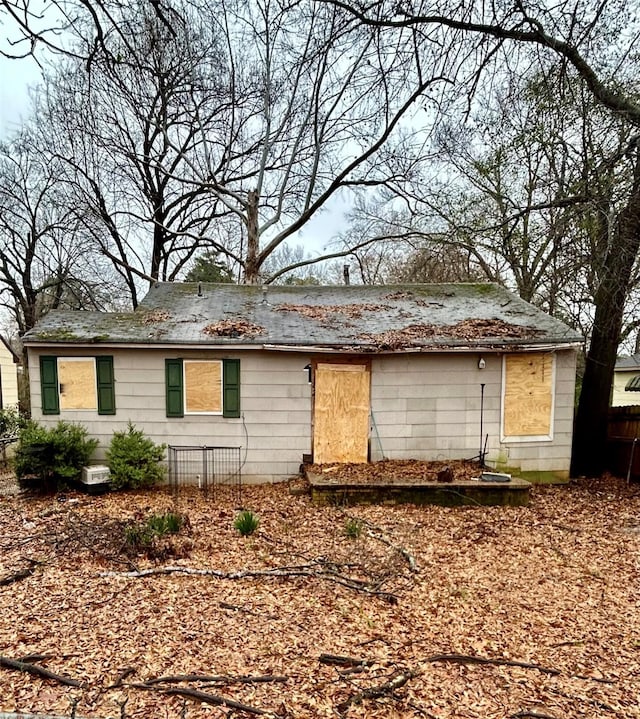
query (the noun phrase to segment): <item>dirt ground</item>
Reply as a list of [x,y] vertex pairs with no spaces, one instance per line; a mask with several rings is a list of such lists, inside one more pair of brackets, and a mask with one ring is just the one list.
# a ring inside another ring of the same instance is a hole
[[[317,717],[537,718],[640,718],[640,487],[606,477],[558,487],[533,488],[530,507],[419,507],[413,506],[315,507],[305,495],[291,495],[286,485],[243,488],[241,499],[221,491],[207,500],[194,491],[181,493],[176,502],[163,490],[92,497],[71,493],[57,497],[31,498],[13,494],[0,497],[0,711],[36,712],[91,717],[151,717],[187,719],[258,716],[309,719]],[[188,527],[157,548],[157,559],[122,554],[124,527],[170,508],[188,516]],[[253,510],[261,520],[256,533],[242,538],[233,525],[240,506]],[[57,675],[48,679],[11,668],[4,659],[24,659]]]

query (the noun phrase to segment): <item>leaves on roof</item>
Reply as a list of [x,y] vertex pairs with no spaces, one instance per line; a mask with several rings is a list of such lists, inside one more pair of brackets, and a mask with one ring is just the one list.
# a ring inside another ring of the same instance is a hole
[[350,319],[361,319],[364,312],[373,312],[388,311],[394,308],[387,305],[369,303],[337,305],[308,305],[302,304],[298,305],[285,303],[276,306],[275,310],[287,312],[294,312],[314,320],[325,321],[332,315],[340,314]]
[[201,331],[210,336],[229,337],[233,338],[240,337],[250,337],[264,334],[264,328],[246,320],[240,319],[234,320],[224,320],[206,325]]
[[170,313],[165,309],[160,308],[156,308],[145,312],[143,316],[143,324],[150,324],[160,322],[164,322],[170,318]]
[[539,336],[544,333],[534,327],[512,324],[499,319],[467,319],[451,325],[413,324],[399,330],[390,330],[378,333],[364,333],[359,335],[359,339],[369,341],[380,348],[399,348],[421,343],[428,338],[437,337],[472,340],[493,339],[521,339]]

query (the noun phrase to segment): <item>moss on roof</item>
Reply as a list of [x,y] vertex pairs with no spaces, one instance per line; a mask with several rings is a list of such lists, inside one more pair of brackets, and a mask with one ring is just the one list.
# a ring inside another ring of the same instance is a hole
[[[406,348],[472,347],[506,344],[577,343],[582,339],[575,331],[495,284],[486,283],[374,286],[271,286],[198,283],[157,283],[149,292],[136,311],[127,313],[76,312],[51,312],[24,338],[26,343],[93,343],[130,344],[277,345],[334,348],[346,351],[374,351],[383,349],[375,340],[390,332],[406,338]],[[211,332],[206,329],[230,324],[261,328],[259,332]],[[451,327],[460,327],[469,322],[481,330],[477,335],[453,332]],[[407,327],[429,326],[429,333],[406,332]]]

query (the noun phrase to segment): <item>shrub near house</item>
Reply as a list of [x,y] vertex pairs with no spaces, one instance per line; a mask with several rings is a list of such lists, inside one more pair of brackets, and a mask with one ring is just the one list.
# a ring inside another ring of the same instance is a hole
[[44,492],[53,492],[79,478],[82,467],[88,463],[98,444],[98,440],[88,437],[86,428],[62,420],[52,427],[44,427],[34,421],[28,421],[19,434],[19,440],[14,459],[14,466],[18,482],[21,488]]
[[163,464],[165,445],[157,445],[130,422],[126,430],[114,433],[107,455],[107,460],[110,472],[111,489],[135,489],[149,487],[162,481],[165,474],[165,468]]

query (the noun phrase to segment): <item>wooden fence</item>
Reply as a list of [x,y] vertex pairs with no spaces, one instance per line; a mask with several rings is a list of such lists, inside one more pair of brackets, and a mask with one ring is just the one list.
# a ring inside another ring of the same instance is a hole
[[630,476],[636,478],[640,477],[640,406],[610,407],[608,423],[607,465],[610,471],[618,476],[626,477],[630,470]]

